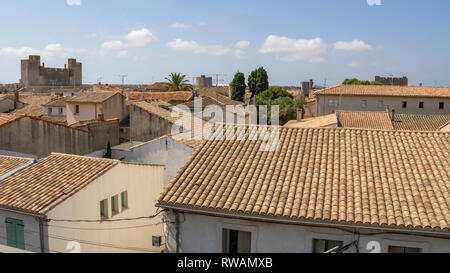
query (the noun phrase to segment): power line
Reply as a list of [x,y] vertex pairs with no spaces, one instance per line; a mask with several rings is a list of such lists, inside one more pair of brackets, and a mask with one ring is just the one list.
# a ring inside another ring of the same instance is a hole
[[218,86],[219,82],[223,82],[224,80],[225,79],[220,79],[218,78],[222,76],[225,77],[228,75],[224,74],[206,74],[210,76],[215,76],[216,78],[216,87]]
[[160,214],[166,210],[162,210],[158,212],[157,213],[157,214],[150,216],[146,216],[131,218],[115,219],[95,220],[83,220],[63,219],[47,219],[47,222],[52,222],[50,221],[57,222],[65,222],[90,223],[112,222],[131,221],[147,219],[151,219],[156,218]]

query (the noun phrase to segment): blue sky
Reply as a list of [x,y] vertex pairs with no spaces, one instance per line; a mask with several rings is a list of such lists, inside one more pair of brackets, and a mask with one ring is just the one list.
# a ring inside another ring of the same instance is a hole
[[20,60],[30,54],[40,54],[46,66],[62,67],[68,57],[74,57],[83,63],[84,83],[92,83],[101,78],[102,82],[119,83],[118,74],[128,74],[127,83],[150,83],[163,80],[170,72],[181,72],[190,76],[219,73],[228,75],[223,77],[228,83],[236,71],[244,72],[247,76],[252,69],[263,66],[268,70],[271,85],[299,85],[300,81],[312,78],[321,85],[326,80],[328,85],[339,84],[345,77],[358,77],[362,79],[372,79],[376,75],[409,76],[410,84],[441,85],[450,86],[450,1],[444,0],[230,0],[223,1],[207,0],[128,0],[2,0],[0,24],[0,83],[17,82],[20,77]]

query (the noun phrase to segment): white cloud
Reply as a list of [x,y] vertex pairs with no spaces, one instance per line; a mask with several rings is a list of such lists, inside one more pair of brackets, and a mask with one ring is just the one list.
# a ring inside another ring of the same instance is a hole
[[123,42],[119,40],[114,40],[116,41],[111,41],[103,43],[101,46],[102,49],[107,50],[118,50],[124,48],[124,44]]
[[67,5],[72,6],[80,6],[81,4],[81,0],[66,0]]
[[248,41],[240,41],[236,43],[236,47],[239,49],[243,49],[248,47],[250,46],[250,42]]
[[250,43],[247,41],[241,41],[237,43],[233,46],[213,45],[201,45],[195,41],[185,41],[180,39],[176,39],[166,44],[167,46],[174,51],[178,51],[191,52],[197,54],[203,54],[211,56],[226,56],[224,55],[234,56],[241,59],[245,57],[245,52],[243,49],[249,46]]
[[129,56],[129,52],[126,50],[121,50],[123,51],[119,51],[117,54],[117,57],[121,58],[125,58]]
[[37,49],[30,47],[18,47],[20,48],[9,47],[0,49],[0,56],[11,57],[21,58],[25,58],[31,55],[40,55],[44,58],[66,58],[73,57],[75,50],[68,48],[64,48],[60,43],[56,43],[52,44],[49,44],[42,49]]
[[382,5],[381,0],[367,0],[367,4],[370,6],[378,6]]
[[360,62],[356,61],[352,61],[354,62],[350,62],[350,63],[346,65],[349,67],[353,68],[360,67],[361,63],[360,65]]
[[130,33],[125,36],[126,40],[128,41],[127,46],[132,47],[143,47],[149,43],[155,40],[156,40],[156,38],[153,34],[152,32],[145,28],[137,30],[135,30],[131,31]]
[[274,53],[282,55],[277,57],[278,59],[289,62],[294,61],[300,61],[304,60],[312,62],[323,62],[324,60],[323,56],[327,50],[327,45],[321,38],[317,38],[309,40],[305,39],[293,39],[286,37],[279,37],[275,35],[271,35],[266,38],[260,50],[260,53],[265,54]]
[[174,23],[169,26],[170,28],[183,29],[191,28],[192,26],[188,24],[181,23],[175,22],[177,23]]
[[372,50],[373,48],[373,46],[368,44],[363,41],[358,40],[354,40],[350,42],[340,41],[335,43],[335,49],[339,50],[352,51],[365,51]]

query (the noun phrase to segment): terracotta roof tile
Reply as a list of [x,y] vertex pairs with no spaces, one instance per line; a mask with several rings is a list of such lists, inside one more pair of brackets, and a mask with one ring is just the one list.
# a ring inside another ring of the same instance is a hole
[[391,120],[390,115],[386,112],[369,112],[347,111],[337,111],[337,115],[340,125],[345,128],[375,129],[386,130],[394,130]]
[[431,131],[438,131],[450,122],[450,115],[414,115],[400,114],[396,114],[394,120],[393,125],[395,130],[410,130]]
[[16,173],[0,182],[0,206],[36,213],[44,214],[57,204],[69,197],[81,189],[113,167],[117,165],[120,161],[59,154],[55,153],[44,159]]
[[170,91],[166,92],[129,92],[129,100],[134,101],[148,101],[159,100],[167,102],[174,101],[188,101],[190,100],[192,96],[192,92],[188,91],[176,91],[168,92]]
[[0,127],[4,126],[13,122],[24,117],[24,115],[10,114],[0,114]]
[[69,103],[102,103],[107,100],[118,94],[119,93],[113,92],[85,92],[78,95],[71,97],[67,98],[66,102]]
[[389,86],[351,85],[339,85],[314,92],[314,96],[321,95],[332,95],[355,96],[376,96],[411,97],[431,97],[450,98],[450,87],[430,87],[408,86]]
[[27,158],[19,157],[6,156],[0,155],[0,177],[9,173],[9,172],[13,171],[29,162],[30,162],[31,159]]
[[260,149],[262,142],[251,139],[257,127],[239,127],[246,133],[244,140],[207,141],[191,158],[161,195],[158,205],[217,211],[245,216],[269,216],[278,218],[378,226],[402,227],[418,229],[450,230],[450,133],[426,132],[408,132],[347,129],[302,129],[280,128],[279,142],[275,151],[265,152]]
[[326,127],[337,124],[337,121],[336,114],[332,114],[324,116],[304,119],[302,121],[298,121],[294,120],[293,121],[289,121],[284,127],[291,128],[315,128]]

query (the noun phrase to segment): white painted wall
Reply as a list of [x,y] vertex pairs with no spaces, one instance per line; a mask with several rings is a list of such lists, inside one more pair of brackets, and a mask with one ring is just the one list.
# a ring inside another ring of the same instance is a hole
[[[49,219],[87,219],[100,220],[100,200],[108,199],[109,216],[111,213],[111,197],[119,194],[119,208],[120,206],[120,193],[128,190],[128,209],[122,211],[109,219],[120,219],[154,215],[157,210],[155,206],[158,197],[163,188],[163,167],[135,165],[122,163],[113,168],[77,193],[50,211],[47,215]],[[163,236],[163,226],[153,224],[162,223],[162,217],[132,221],[91,223],[78,223],[52,222],[48,223],[48,243],[45,247],[54,251],[69,252],[66,248],[68,242],[73,241],[80,243],[82,253],[103,252],[109,253],[114,252],[161,252],[164,248],[152,247],[152,236]]]
[[[252,243],[251,248],[253,253],[312,253],[313,245],[313,239],[323,239],[344,241],[344,245],[348,244],[356,240],[355,235],[333,228],[322,228],[280,224],[274,223],[249,221],[227,218],[190,214],[184,214],[180,216],[180,240],[181,252],[186,253],[213,253],[222,252],[222,229],[224,228],[250,232],[252,233]],[[410,235],[388,234],[369,235],[361,235],[359,245],[360,253],[366,253],[371,251],[366,248],[369,242],[374,241],[379,242],[382,253],[386,253],[390,245],[409,247],[421,248],[423,253],[432,252],[450,252],[450,239],[443,239],[423,237]],[[175,235],[175,226],[170,224],[164,229],[168,237],[167,252],[176,252]],[[361,229],[360,233],[379,233],[379,232],[367,230],[363,231]],[[355,252],[355,248],[351,248],[346,252]],[[169,215],[169,220],[174,221],[173,215]]]
[[[95,120],[98,118],[98,114],[102,114],[102,111],[98,111],[101,109],[99,109],[100,105],[92,104],[83,104],[67,103],[66,106],[67,124],[70,125],[83,121]],[[75,114],[76,105],[79,105],[79,114]]]

